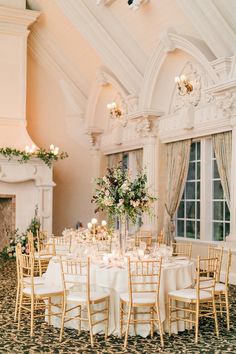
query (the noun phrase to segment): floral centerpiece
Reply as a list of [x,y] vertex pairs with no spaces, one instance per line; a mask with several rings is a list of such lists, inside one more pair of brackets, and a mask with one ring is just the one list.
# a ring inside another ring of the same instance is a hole
[[142,215],[144,213],[152,214],[152,205],[156,198],[149,193],[147,186],[147,176],[144,172],[139,173],[135,179],[132,179],[130,171],[122,168],[122,166],[115,168],[108,168],[105,176],[95,179],[96,187],[92,200],[97,206],[95,212],[102,211],[106,211],[110,220],[118,217],[120,221],[119,223],[120,227],[122,223],[128,220],[134,223],[137,221],[137,217]]

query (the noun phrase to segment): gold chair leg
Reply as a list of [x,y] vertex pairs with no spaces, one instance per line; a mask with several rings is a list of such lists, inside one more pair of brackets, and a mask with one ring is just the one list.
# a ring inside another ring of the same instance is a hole
[[66,310],[66,300],[63,295],[62,302],[62,307],[61,322],[60,336],[59,339],[60,343],[62,340],[62,338],[64,330],[64,325]]
[[78,317],[79,315],[78,322],[78,335],[80,335],[81,331],[81,306],[78,306]]
[[230,319],[229,308],[229,304],[228,291],[227,291],[224,293],[225,297],[226,310],[227,324],[227,330],[230,330]]
[[215,301],[215,297],[213,296],[212,300],[213,314],[215,322],[215,331],[218,338],[219,336],[218,324],[217,315]]
[[87,307],[88,317],[89,326],[90,334],[91,345],[92,347],[94,346],[93,333],[92,322],[91,313],[90,302]]
[[137,328],[136,324],[135,319],[136,321],[136,316],[137,310],[134,306],[133,310],[133,314],[134,326],[134,332],[135,336],[137,335],[136,326]]
[[14,321],[15,323],[17,319],[17,315],[19,306],[19,301],[20,287],[19,280],[17,286],[16,300],[15,309],[14,317]]
[[126,348],[127,347],[127,343],[129,331],[130,322],[131,314],[132,306],[130,303],[129,306],[127,321],[127,326],[125,336],[124,344],[124,348]]
[[[151,338],[153,338],[154,328],[154,312],[152,307],[150,307],[150,330]],[[135,334],[136,336],[136,333]]]
[[163,330],[161,321],[160,317],[159,308],[157,305],[156,312],[157,310],[157,315],[158,327],[160,335],[161,347],[165,346],[164,345],[163,336]]
[[32,337],[34,333],[34,298],[32,295],[31,300],[31,314],[30,329],[30,336]]
[[21,314],[22,305],[23,295],[21,291],[19,303],[18,314],[18,331],[20,328]]
[[105,322],[106,322],[105,329],[105,341],[107,340],[109,328],[109,302],[110,304],[109,299],[109,297],[107,297],[106,302],[107,309],[106,312],[106,316],[107,318]]
[[172,301],[170,297],[168,300],[168,311],[169,309],[168,317],[168,321],[169,333],[169,337],[171,334],[171,322],[172,324],[171,319],[172,319],[171,317],[172,305]]
[[198,341],[198,337],[199,325],[199,303],[196,303],[195,306],[195,342],[197,345]]
[[49,327],[51,324],[51,306],[52,308],[51,303],[51,298],[49,298],[48,301],[48,323]]
[[223,317],[222,304],[222,296],[223,295],[219,294],[219,300],[220,312],[220,316]]
[[124,309],[124,305],[122,301],[120,299],[120,338],[122,337],[123,333],[123,322],[124,312],[123,314]]

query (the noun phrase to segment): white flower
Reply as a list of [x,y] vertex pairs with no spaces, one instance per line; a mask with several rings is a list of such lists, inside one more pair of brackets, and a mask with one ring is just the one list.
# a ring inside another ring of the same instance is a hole
[[109,190],[106,190],[105,193],[106,196],[109,196],[110,194]]
[[25,236],[22,236],[21,239],[24,240],[26,239]]

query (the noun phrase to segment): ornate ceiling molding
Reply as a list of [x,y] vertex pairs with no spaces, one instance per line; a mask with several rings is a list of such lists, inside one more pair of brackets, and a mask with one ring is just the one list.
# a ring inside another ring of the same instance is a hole
[[[86,0],[81,0],[77,2],[70,0],[56,0],[57,3],[61,8],[64,13],[79,31],[88,41],[101,57],[106,66],[111,70],[131,94],[138,94],[142,80],[142,74],[145,69],[146,58],[141,49],[131,36],[117,19],[113,17],[109,10],[105,8],[101,8],[94,3]],[[119,26],[119,37],[117,34],[116,27]]]
[[[181,9],[187,16],[200,34],[202,38],[217,58],[226,57],[232,56],[234,54],[236,45],[236,36],[234,32],[217,7],[214,1],[210,0],[206,1],[186,0],[177,0],[178,4]],[[209,18],[209,13],[210,15],[210,21]]]
[[161,34],[161,38],[151,56],[147,65],[147,69],[145,73],[142,88],[140,95],[140,109],[147,110],[151,108],[153,96],[156,84],[160,71],[165,59],[169,52],[178,49],[182,50],[192,56],[196,61],[200,63],[208,75],[212,85],[218,81],[218,77],[211,65],[210,62],[213,58],[211,54],[206,46],[203,42],[199,41],[195,42],[192,38],[188,38],[183,35],[178,34],[173,31],[173,29],[170,29]]

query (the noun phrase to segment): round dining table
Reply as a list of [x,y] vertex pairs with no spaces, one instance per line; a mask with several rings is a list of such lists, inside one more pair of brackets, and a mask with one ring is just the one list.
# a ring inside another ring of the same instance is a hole
[[[101,291],[102,291],[110,295],[109,328],[109,334],[120,335],[119,320],[119,303],[120,293],[128,293],[128,276],[127,263],[115,262],[98,262],[91,260],[90,278],[91,284]],[[164,330],[168,331],[168,292],[189,287],[193,284],[195,265],[193,261],[186,259],[175,257],[172,258],[162,264],[159,299],[160,315]],[[62,283],[60,261],[57,256],[51,259],[45,274],[45,283],[52,285],[61,285]],[[137,325],[135,334],[145,337],[150,334],[150,326],[146,324],[144,325]],[[172,333],[177,333],[186,329],[183,321],[180,321],[172,323],[171,330]],[[78,321],[74,320],[66,322],[66,327],[71,328],[78,328]],[[60,327],[60,319],[55,317],[50,320],[53,326]],[[103,331],[103,324],[97,326],[96,333]],[[130,328],[130,335],[135,335],[132,326]],[[63,259],[67,259],[65,255]],[[82,326],[86,329],[86,325]]]

